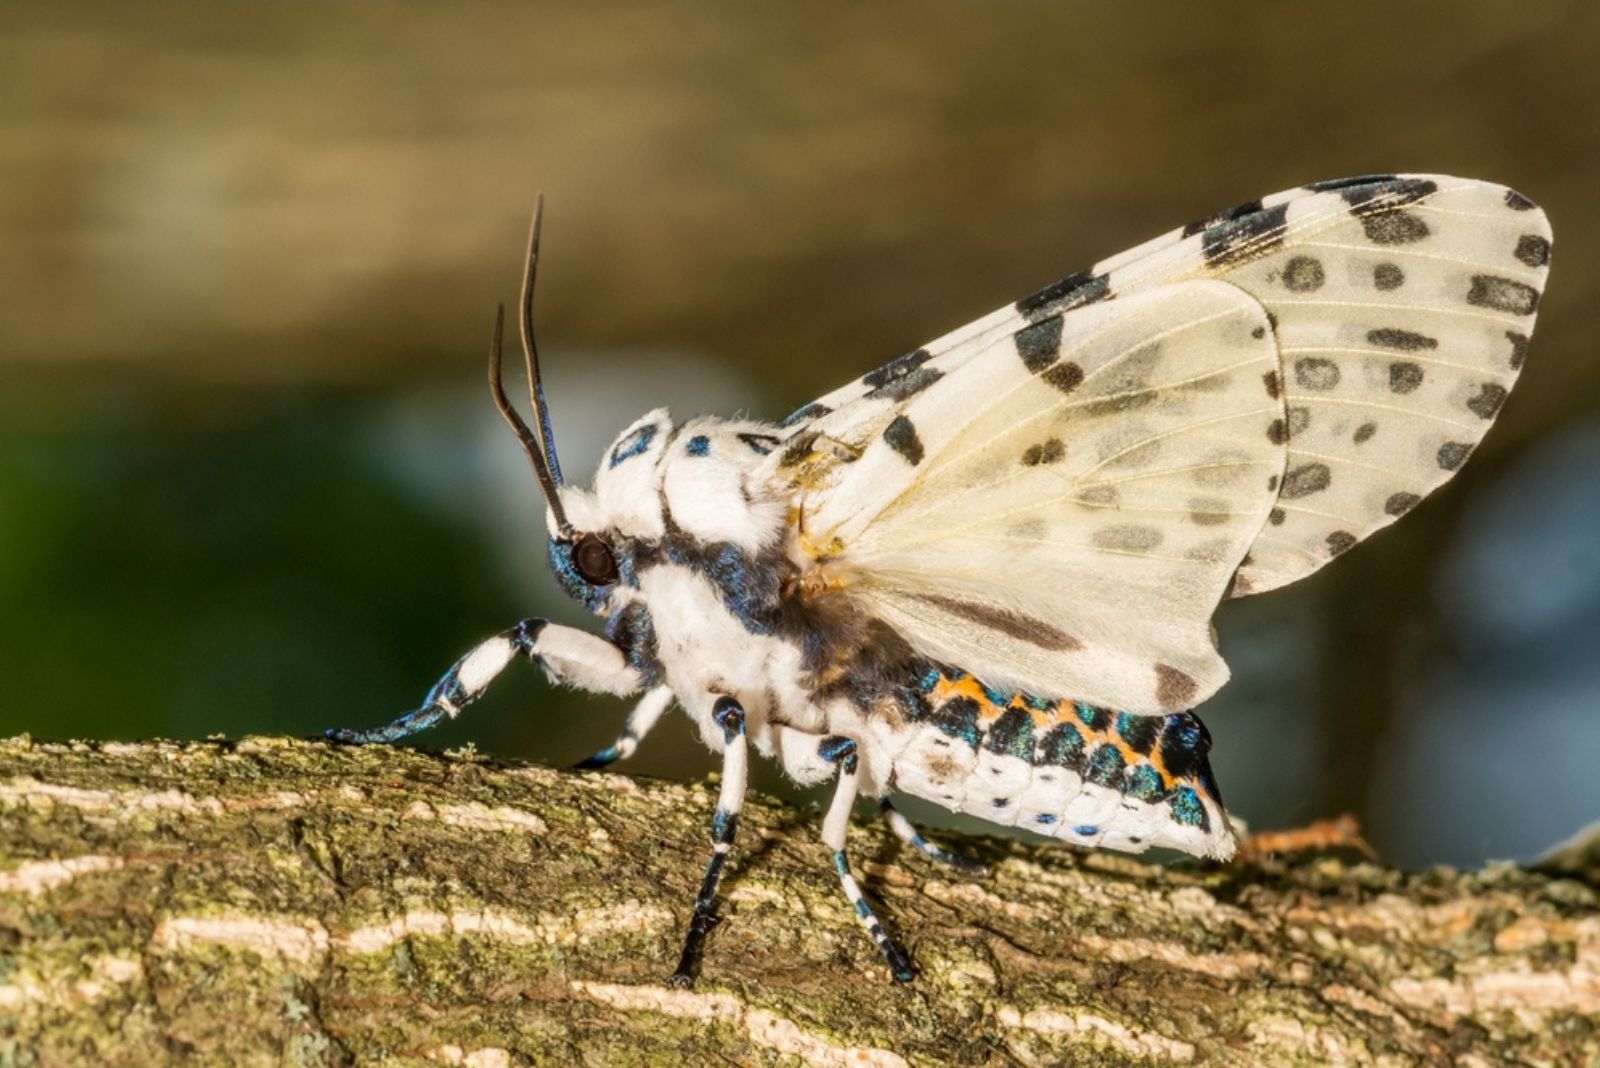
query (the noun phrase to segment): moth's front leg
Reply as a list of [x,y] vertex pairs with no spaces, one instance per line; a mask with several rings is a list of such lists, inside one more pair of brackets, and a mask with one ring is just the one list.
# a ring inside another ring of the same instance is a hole
[[692,969],[699,956],[706,935],[717,921],[714,911],[715,896],[741,813],[747,779],[748,759],[744,709],[734,697],[724,695],[716,698],[711,719],[723,731],[725,744],[720,790],[711,830],[712,853],[694,907],[694,911],[677,968],[669,978],[669,985],[685,988],[693,984]]
[[453,718],[476,699],[517,655],[542,664],[553,680],[591,691],[624,695],[638,691],[645,682],[628,662],[622,650],[602,637],[537,618],[525,620],[476,646],[452,666],[428,693],[422,705],[384,726],[368,729],[330,729],[325,733],[332,740],[355,744],[392,742],[436,725],[443,718]]

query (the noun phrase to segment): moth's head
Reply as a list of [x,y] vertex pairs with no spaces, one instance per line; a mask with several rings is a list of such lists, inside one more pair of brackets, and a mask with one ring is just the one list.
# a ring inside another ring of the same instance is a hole
[[501,373],[504,310],[500,309],[490,350],[489,375],[494,402],[524,448],[547,505],[548,550],[553,572],[566,592],[598,614],[611,612],[618,590],[637,589],[634,551],[641,545],[660,546],[669,533],[701,543],[726,543],[754,552],[776,541],[784,517],[783,504],[760,490],[756,472],[778,441],[760,424],[703,418],[675,428],[666,409],[652,410],[625,429],[606,451],[590,491],[565,484],[557,455],[550,415],[543,391],[532,323],[532,299],[543,198],[533,220],[520,312],[524,359],[538,434],[531,429],[505,396]]
[[658,489],[660,453],[671,437],[672,423],[665,408],[647,414],[623,431],[604,453],[591,490],[557,482],[553,498],[547,497],[546,519],[549,557],[553,572],[565,592],[599,614],[609,613],[615,589],[636,587],[634,549],[640,542],[659,540],[665,527]]

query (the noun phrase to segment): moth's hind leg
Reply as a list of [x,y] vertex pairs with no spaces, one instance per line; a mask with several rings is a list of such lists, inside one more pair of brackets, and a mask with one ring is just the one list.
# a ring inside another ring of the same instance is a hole
[[674,695],[670,688],[661,686],[647,692],[628,715],[615,740],[610,744],[574,766],[576,770],[591,770],[605,767],[619,760],[627,759],[635,752],[640,742],[671,705]]
[[714,910],[716,892],[735,834],[744,796],[748,769],[748,754],[745,730],[745,711],[738,701],[728,695],[716,699],[712,715],[713,722],[724,731],[725,746],[719,796],[712,823],[712,854],[703,879],[677,968],[668,980],[670,986],[685,988],[693,984],[692,970],[699,956],[707,934],[717,922]]
[[893,833],[904,843],[930,859],[965,873],[980,877],[987,877],[990,873],[988,867],[976,859],[948,850],[926,839],[914,825],[885,798],[881,798],[879,804],[881,813]]
[[859,757],[857,742],[839,735],[822,738],[817,751],[820,758],[839,769],[835,793],[823,823],[822,840],[833,852],[833,862],[843,890],[860,922],[888,964],[893,978],[900,983],[910,981],[914,974],[910,960],[904,949],[888,936],[853,876],[845,850],[846,836],[852,808],[858,794]]

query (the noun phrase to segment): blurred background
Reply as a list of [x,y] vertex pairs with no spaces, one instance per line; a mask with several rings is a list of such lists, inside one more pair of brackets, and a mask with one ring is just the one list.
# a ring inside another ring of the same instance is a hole
[[[1471,0],[1450,5],[1074,4],[675,5],[549,4],[7,5],[0,9],[0,672],[0,735],[187,738],[378,724],[413,705],[461,651],[525,615],[585,622],[546,576],[537,489],[484,389],[484,357],[495,301],[514,298],[533,193],[547,194],[539,329],[565,468],[584,473],[619,428],[648,407],[780,417],[813,396],[1049,281],[1193,218],[1305,181],[1394,169],[1450,172],[1512,184],[1549,210],[1558,240],[1528,369],[1497,426],[1455,482],[1393,529],[1297,587],[1224,606],[1218,624],[1235,680],[1203,710],[1229,806],[1258,829],[1356,812],[1385,856],[1408,866],[1534,855],[1600,816],[1600,319],[1599,5]],[[532,669],[516,665],[469,715],[416,741],[566,764],[610,741],[626,705],[552,690]],[[713,767],[681,716],[666,720],[626,770],[683,778]]]

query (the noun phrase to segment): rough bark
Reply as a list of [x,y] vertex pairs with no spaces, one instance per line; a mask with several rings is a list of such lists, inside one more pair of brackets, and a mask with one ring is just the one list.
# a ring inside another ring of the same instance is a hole
[[989,840],[969,843],[994,869],[983,882],[959,877],[901,849],[873,823],[852,832],[851,849],[886,922],[910,947],[922,971],[915,983],[895,986],[843,901],[810,814],[752,797],[696,990],[665,988],[704,862],[713,790],[600,774],[578,775],[454,754],[252,738],[234,743],[46,745],[20,739],[0,744],[0,1064],[704,1064],[1583,1064],[1600,1057],[1600,928],[1593,857],[1575,849],[1564,874],[1497,867],[1407,874],[1329,856],[1270,866],[1155,867],[1118,857]]

